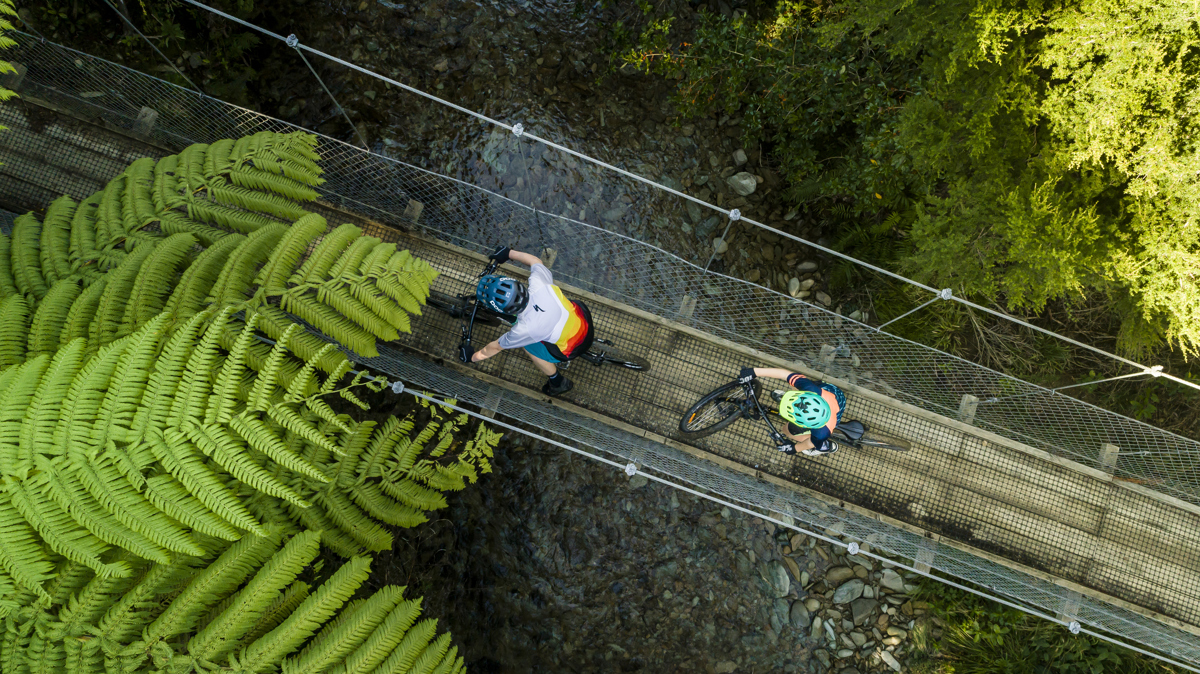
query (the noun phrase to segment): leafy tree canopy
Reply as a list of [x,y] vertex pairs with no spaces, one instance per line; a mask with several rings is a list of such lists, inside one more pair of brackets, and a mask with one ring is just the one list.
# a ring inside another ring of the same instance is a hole
[[1195,126],[1200,107],[1200,25],[1189,6],[1157,0],[872,0],[813,5],[783,0],[756,14],[726,18],[705,14],[693,36],[675,34],[670,18],[651,22],[625,60],[681,79],[677,99],[685,113],[699,114],[717,107],[741,114],[747,132],[769,143],[792,185],[791,196],[832,227],[867,224],[896,238],[895,265],[922,281],[1006,304],[1013,310],[1039,311],[1049,300],[1103,294],[1121,314],[1120,349],[1133,354],[1168,340],[1190,356],[1200,348],[1200,289],[1196,277],[1200,207]]

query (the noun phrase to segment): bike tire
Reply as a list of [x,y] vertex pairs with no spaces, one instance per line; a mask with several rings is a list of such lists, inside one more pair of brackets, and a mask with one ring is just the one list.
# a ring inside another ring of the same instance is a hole
[[868,430],[858,442],[859,446],[864,447],[872,447],[896,451],[906,452],[911,450],[912,446],[910,441],[885,433],[873,430]]
[[594,344],[588,352],[598,355],[603,362],[628,369],[641,372],[649,371],[650,365],[648,361],[642,357],[630,354],[609,344]]
[[[704,396],[681,417],[679,424],[679,431],[693,438],[702,438],[723,430],[743,415],[743,409],[737,401],[745,400],[742,385],[734,381],[717,388]],[[752,385],[753,395],[758,396],[761,390],[760,382],[754,381]],[[698,425],[696,420],[702,420],[703,425]]]
[[[471,307],[468,300],[437,291],[431,291],[426,300],[426,305],[436,308],[456,318],[470,319]],[[475,323],[479,325],[497,326],[502,324],[500,319],[489,312],[481,311],[476,314]]]

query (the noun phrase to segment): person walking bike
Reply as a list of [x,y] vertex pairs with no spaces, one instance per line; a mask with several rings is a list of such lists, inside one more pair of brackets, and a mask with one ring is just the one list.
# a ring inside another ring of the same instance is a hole
[[798,451],[807,456],[822,456],[835,453],[840,446],[831,437],[834,430],[841,421],[847,400],[844,392],[835,385],[815,382],[801,374],[778,368],[759,368],[743,367],[737,382],[743,385],[752,382],[759,376],[787,381],[795,390],[783,392],[778,398],[779,405],[778,414],[789,422],[782,433],[794,442],[792,451],[780,450],[790,454]]
[[553,282],[553,275],[537,256],[502,247],[488,257],[499,264],[510,261],[529,266],[531,270],[528,286],[510,277],[492,274],[481,277],[476,288],[476,301],[496,313],[501,314],[513,325],[511,330],[472,354],[471,362],[476,363],[499,354],[502,350],[520,348],[524,349],[537,369],[549,378],[540,390],[547,395],[558,396],[571,390],[574,384],[557,370],[559,365],[587,352],[594,339],[593,321],[587,307],[581,302],[569,300]]

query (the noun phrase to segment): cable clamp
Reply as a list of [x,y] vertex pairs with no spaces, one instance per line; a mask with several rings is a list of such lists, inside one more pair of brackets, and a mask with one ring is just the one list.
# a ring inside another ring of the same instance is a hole
[[512,132],[516,137],[520,138],[524,133],[524,128],[522,123],[516,123],[512,128]]
[[285,41],[287,46],[292,48],[296,48],[299,43],[298,37],[294,34],[290,34]]
[[737,221],[741,219],[741,214],[739,209],[733,209],[728,213],[730,221]]
[[857,555],[860,550],[859,544],[856,542],[850,542],[847,547],[847,553],[852,556]]
[[632,477],[637,474],[638,470],[636,464],[631,462],[626,465],[624,470],[627,475]]
[[1157,365],[1146,369],[1146,373],[1151,375],[1152,377],[1156,377],[1162,376],[1163,366]]
[[1079,622],[1072,620],[1068,625],[1068,629],[1072,635],[1078,635],[1081,631],[1081,626]]
[[394,394],[400,394],[404,392],[405,386],[403,382],[397,381],[391,384],[391,389]]
[[940,290],[937,295],[939,299],[945,300],[949,300],[953,298],[952,289],[948,288]]

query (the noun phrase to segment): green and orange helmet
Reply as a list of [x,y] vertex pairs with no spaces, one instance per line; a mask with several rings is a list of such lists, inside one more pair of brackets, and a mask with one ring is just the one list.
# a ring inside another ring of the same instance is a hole
[[807,391],[793,391],[785,392],[780,400],[778,411],[781,416],[796,425],[804,428],[815,429],[826,425],[831,417],[832,411],[827,401],[819,394]]

